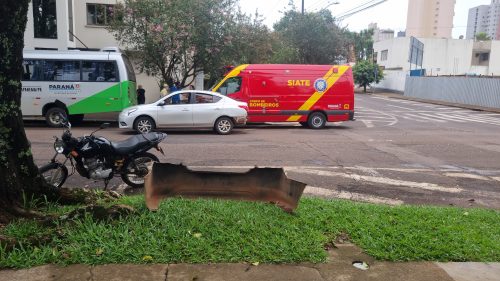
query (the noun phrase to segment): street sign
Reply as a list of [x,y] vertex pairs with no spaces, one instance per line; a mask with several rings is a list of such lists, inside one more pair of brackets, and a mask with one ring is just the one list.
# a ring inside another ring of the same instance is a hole
[[410,64],[414,64],[418,66],[422,66],[423,60],[424,48],[424,44],[420,41],[414,37],[411,37],[410,41],[410,45],[409,60]]

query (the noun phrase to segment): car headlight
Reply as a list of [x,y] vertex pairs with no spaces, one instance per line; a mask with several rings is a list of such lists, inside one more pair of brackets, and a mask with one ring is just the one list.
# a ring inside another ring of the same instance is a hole
[[138,110],[136,109],[138,108],[133,108],[135,109],[131,109],[129,110],[127,116],[128,114],[128,116]]
[[54,149],[56,152],[60,154],[64,152],[64,142],[61,140],[59,140],[54,143]]

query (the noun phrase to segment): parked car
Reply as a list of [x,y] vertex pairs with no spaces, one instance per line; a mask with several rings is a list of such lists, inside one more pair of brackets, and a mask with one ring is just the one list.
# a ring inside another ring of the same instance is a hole
[[236,125],[246,125],[248,108],[247,103],[234,100],[230,98],[214,92],[204,91],[188,90],[175,92],[153,103],[144,105],[134,106],[123,110],[119,116],[119,128],[133,129],[141,133],[146,133],[159,128],[212,128],[216,133],[224,135],[230,133]]

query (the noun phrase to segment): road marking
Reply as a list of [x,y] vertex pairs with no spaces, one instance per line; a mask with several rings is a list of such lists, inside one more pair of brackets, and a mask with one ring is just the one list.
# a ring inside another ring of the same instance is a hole
[[495,181],[500,181],[500,177],[492,177],[492,179],[497,180]]
[[408,117],[409,116],[401,116],[405,119],[406,119],[417,122],[423,123],[427,123],[429,121],[420,120]]
[[431,114],[421,113],[421,115],[427,116],[433,118],[446,120],[451,121],[462,123],[466,123],[467,122],[462,119],[456,118],[445,116],[443,116],[439,113],[435,114]]
[[495,125],[500,125],[500,119],[488,117],[487,116],[475,115],[470,115],[466,117],[464,117],[471,121],[482,123],[494,124]]
[[383,177],[366,176],[362,175],[341,173],[336,172],[322,171],[300,170],[295,170],[294,172],[305,174],[310,174],[319,176],[334,177],[340,177],[352,179],[356,181],[364,181],[374,183],[396,186],[406,187],[420,189],[433,191],[437,191],[451,193],[459,193],[463,191],[463,189],[454,187],[446,187],[435,184],[423,182],[415,182],[399,180]]
[[435,119],[436,118],[431,118],[418,115],[414,114],[407,113],[404,115],[412,117],[417,118],[423,119],[429,121],[441,123],[446,123],[447,121]]
[[341,199],[345,199],[349,200],[366,202],[378,204],[398,205],[402,205],[404,202],[400,200],[387,198],[386,197],[374,196],[352,192],[331,190],[325,188],[310,186],[306,186],[304,193],[305,194],[337,198]]
[[488,177],[473,174],[459,173],[445,173],[444,176],[451,177],[461,178],[474,179],[481,180],[490,181],[492,180]]
[[394,107],[407,110],[412,111],[415,109],[403,107],[394,105],[388,105],[386,106]]
[[366,126],[368,128],[373,128],[374,126],[372,122],[373,121],[367,120],[361,120]]

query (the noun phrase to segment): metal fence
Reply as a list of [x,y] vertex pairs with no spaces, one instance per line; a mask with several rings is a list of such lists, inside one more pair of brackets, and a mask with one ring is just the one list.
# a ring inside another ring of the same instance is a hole
[[500,78],[446,77],[413,77],[407,76],[404,95],[410,97],[448,102],[471,105],[495,108],[500,108]]

